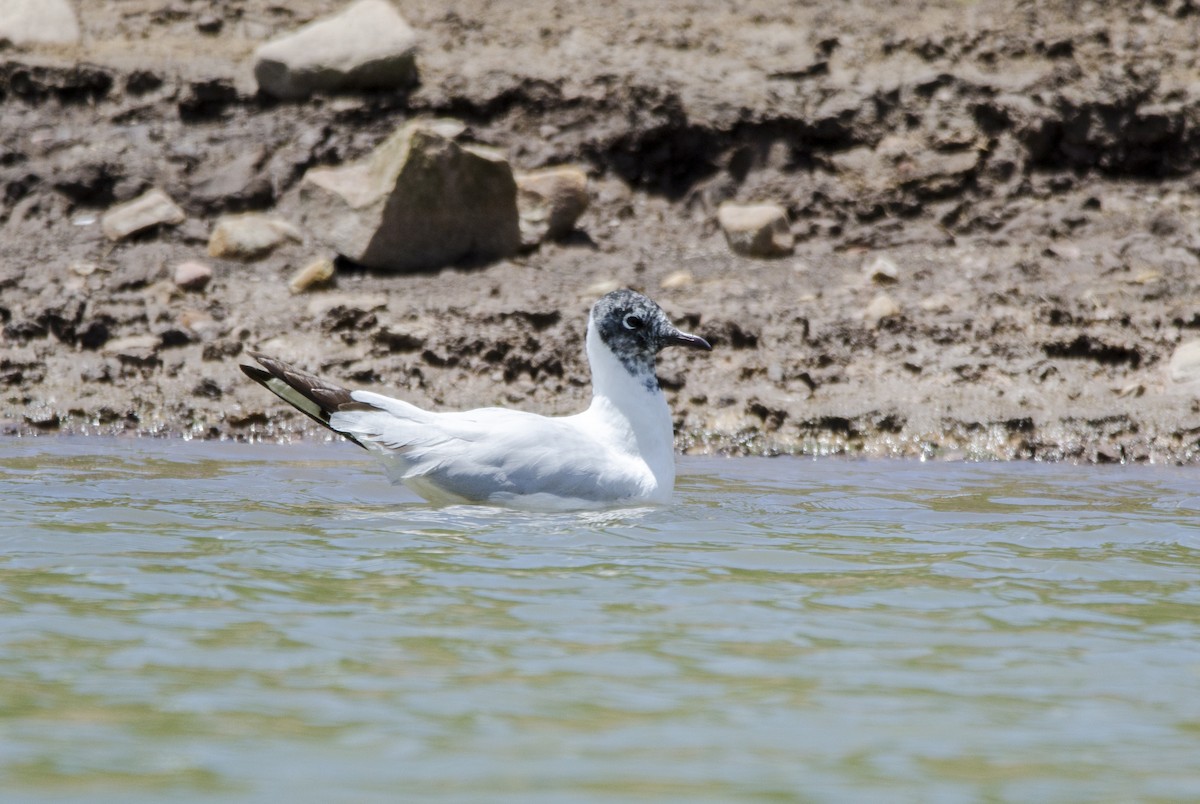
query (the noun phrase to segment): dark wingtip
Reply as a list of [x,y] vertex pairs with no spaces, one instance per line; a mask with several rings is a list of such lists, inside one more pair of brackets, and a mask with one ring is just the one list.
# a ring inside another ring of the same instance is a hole
[[240,363],[239,367],[245,375],[261,384],[265,383],[271,376],[268,372],[258,367]]

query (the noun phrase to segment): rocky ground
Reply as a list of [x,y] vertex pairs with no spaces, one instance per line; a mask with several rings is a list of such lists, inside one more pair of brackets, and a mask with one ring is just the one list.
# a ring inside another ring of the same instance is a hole
[[[0,425],[6,433],[140,433],[208,438],[287,438],[313,429],[236,370],[246,348],[266,351],[352,386],[369,386],[423,404],[455,409],[496,404],[562,414],[582,407],[590,394],[580,338],[589,304],[609,286],[643,289],[683,325],[713,341],[712,354],[665,353],[660,371],[677,419],[680,446],[688,450],[1176,462],[1200,461],[1200,22],[1194,0],[1096,2],[700,2],[397,3],[420,38],[417,86],[280,101],[259,92],[251,68],[259,44],[342,7],[332,0],[122,1],[78,4],[79,43],[0,48]],[[573,163],[588,170],[590,205],[570,236],[488,265],[410,274],[380,273],[338,262],[335,286],[291,293],[294,272],[329,252],[306,227],[300,180],[308,169],[358,159],[410,119],[460,119],[467,139],[502,150],[518,170]],[[716,221],[725,200],[782,204],[796,243],[792,254],[771,259],[734,255]],[[258,260],[212,259],[206,249],[221,214],[261,209],[296,225],[296,234]],[[114,240],[101,231],[104,212],[155,187],[179,204],[182,221]],[[174,281],[180,262],[211,267],[211,282]]]

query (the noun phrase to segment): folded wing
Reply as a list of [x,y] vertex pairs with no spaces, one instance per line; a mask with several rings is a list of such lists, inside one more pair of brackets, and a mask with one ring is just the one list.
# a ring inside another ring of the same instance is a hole
[[331,417],[332,427],[384,458],[390,477],[420,489],[422,493],[439,492],[444,498],[472,501],[507,501],[536,494],[596,502],[639,496],[652,479],[642,462],[605,446],[580,426],[576,417],[554,418],[496,407],[452,413],[430,413],[404,402],[369,392],[353,391],[351,400],[366,407],[344,408]]

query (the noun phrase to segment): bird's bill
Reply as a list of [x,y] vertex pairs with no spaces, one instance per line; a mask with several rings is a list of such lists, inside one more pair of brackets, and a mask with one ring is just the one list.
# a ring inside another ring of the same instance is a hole
[[706,340],[701,337],[676,330],[664,339],[667,345],[677,345],[710,351],[712,347]]

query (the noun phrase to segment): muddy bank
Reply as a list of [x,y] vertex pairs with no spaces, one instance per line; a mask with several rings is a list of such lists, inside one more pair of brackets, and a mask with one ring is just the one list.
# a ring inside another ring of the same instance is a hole
[[[250,69],[251,52],[263,40],[340,7],[329,2],[225,2],[202,14],[187,6],[130,1],[79,8],[80,45],[0,50],[0,324],[0,418],[8,433],[145,433],[213,438],[286,438],[311,429],[236,371],[243,350],[265,350],[336,380],[451,409],[500,403],[555,414],[578,410],[589,397],[580,336],[590,302],[613,283],[643,290],[716,347],[712,355],[666,354],[660,368],[685,450],[1194,462],[1200,449],[1199,388],[1176,349],[1200,337],[1200,176],[1199,11],[1189,2],[1024,4],[854,3],[780,10],[775,3],[622,5],[565,11],[548,2],[498,9],[489,3],[397,4],[421,37],[417,87],[283,102],[258,94]],[[211,260],[205,252],[220,214],[261,209],[300,224],[305,216],[298,185],[306,169],[358,159],[404,122],[421,117],[453,117],[467,123],[469,140],[498,148],[521,170],[569,162],[588,169],[592,202],[569,238],[487,266],[408,275],[378,274],[339,263],[335,287],[292,295],[287,280],[326,249],[308,233],[256,261]],[[732,255],[716,223],[716,207],[724,200],[778,202],[787,209],[796,243],[792,255],[767,261]],[[186,221],[114,243],[100,232],[104,210],[160,187],[184,209]],[[206,261],[214,276],[202,289],[185,291],[171,281],[178,263]]]

